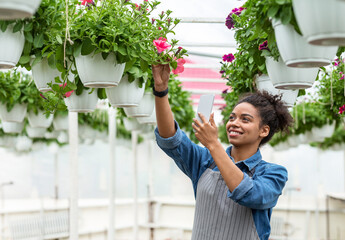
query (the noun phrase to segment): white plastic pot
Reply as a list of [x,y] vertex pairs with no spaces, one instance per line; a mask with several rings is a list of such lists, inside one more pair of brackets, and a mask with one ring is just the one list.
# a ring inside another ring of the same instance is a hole
[[132,107],[124,108],[125,114],[126,112],[127,117],[149,117],[153,113],[154,103],[154,97],[152,93],[146,92],[148,93],[145,93],[138,107]]
[[284,62],[280,58],[278,62],[274,60],[274,59],[270,57],[266,57],[266,67],[270,78],[272,82],[274,87],[280,89],[305,89],[311,87],[315,81],[319,70],[318,68],[297,68],[287,67]]
[[17,142],[15,147],[17,151],[29,151],[31,148],[33,144],[33,143],[32,139],[29,138],[25,136],[20,136],[17,138]]
[[7,108],[5,104],[0,103],[0,117],[2,121],[11,122],[19,122],[17,123],[23,122],[24,119],[27,112],[27,104],[17,104],[12,108],[10,112],[7,111]]
[[55,130],[51,132],[46,131],[48,132],[46,132],[45,131],[44,138],[49,139],[57,139],[57,138],[59,135],[59,131],[55,131]]
[[274,28],[276,39],[277,45],[281,56],[283,60],[288,67],[297,67],[301,68],[318,67],[325,66],[329,65],[336,55],[338,47],[336,46],[317,46],[309,44],[304,37],[298,34],[295,30],[293,26],[289,24],[287,25],[282,24],[280,20],[273,19],[272,24]]
[[314,127],[312,128],[312,132],[314,140],[314,141],[318,142],[322,142],[325,138],[328,138],[332,136],[334,132],[335,126],[335,121],[334,121],[330,124],[326,124],[320,128]]
[[293,107],[297,98],[299,90],[284,90],[275,88],[272,83],[268,75],[262,74],[264,75],[257,76],[255,79],[256,86],[259,91],[261,91],[265,90],[270,93],[274,95],[282,94],[282,101],[284,101],[287,107]]
[[80,138],[85,139],[95,139],[96,137],[96,135],[97,131],[89,126],[87,125],[79,125],[78,133],[79,133]]
[[[4,32],[0,31],[0,69],[8,69],[12,68],[16,66],[22,54],[24,47],[25,41],[25,37],[22,31],[17,32],[13,34],[13,25],[9,25],[6,31]],[[1,6],[1,0],[0,1],[0,8]],[[0,15],[1,13],[1,8],[0,10]]]
[[49,128],[52,123],[53,119],[53,115],[51,113],[48,118],[46,116],[43,111],[38,111],[38,112],[37,116],[34,112],[30,111],[28,114],[28,120],[31,127],[42,128]]
[[21,133],[24,127],[24,122],[19,123],[17,122],[8,122],[2,121],[2,127],[4,132],[7,133]]
[[32,138],[44,138],[45,136],[45,132],[46,134],[47,130],[46,128],[35,127],[27,126],[26,129],[26,131],[29,137]]
[[132,118],[123,118],[124,125],[127,130],[129,131],[133,131],[140,130],[140,125],[137,120],[138,119]]
[[26,18],[30,17],[36,12],[38,8],[41,3],[41,0],[0,0],[0,19],[3,20],[9,20]]
[[297,22],[303,35],[309,43],[317,45],[340,46],[345,45],[345,24],[344,26],[345,18],[345,5],[343,2],[336,0],[293,0],[293,10],[296,17]]
[[9,148],[10,148],[14,147],[17,141],[17,137],[13,136],[3,136],[1,137],[0,138],[0,147]]
[[58,138],[57,139],[59,143],[68,143],[68,135],[65,131],[61,131],[59,134]]
[[68,116],[55,116],[53,120],[53,124],[54,130],[59,131],[67,130],[69,129],[69,125]]
[[93,91],[90,95],[89,93],[93,90],[91,89],[87,90],[85,88],[81,95],[77,96],[75,91],[69,96],[71,97],[64,98],[65,103],[67,107],[70,112],[81,112],[79,113],[91,112],[95,110],[98,100],[97,91]]
[[77,69],[80,79],[85,87],[96,88],[104,88],[113,87],[118,85],[122,77],[125,67],[125,63],[121,64],[117,64],[116,58],[114,53],[109,54],[105,61],[100,53],[94,55],[92,54],[85,56],[79,55],[76,59],[76,63]]
[[38,90],[42,92],[46,92],[52,90],[47,84],[50,83],[55,83],[55,78],[61,76],[61,73],[56,69],[52,69],[48,64],[48,60],[44,57],[41,62],[39,62],[32,67],[32,73],[35,84]]
[[152,116],[146,117],[138,117],[137,119],[140,124],[156,125],[157,123],[156,117],[155,106],[153,110],[153,111],[151,115]]
[[119,108],[128,107],[137,107],[143,97],[145,89],[145,84],[140,88],[139,88],[137,78],[134,82],[130,83],[129,83],[128,79],[128,75],[125,75],[121,80],[118,86],[110,88],[106,88],[106,94],[108,99],[110,103],[113,107],[121,107]]

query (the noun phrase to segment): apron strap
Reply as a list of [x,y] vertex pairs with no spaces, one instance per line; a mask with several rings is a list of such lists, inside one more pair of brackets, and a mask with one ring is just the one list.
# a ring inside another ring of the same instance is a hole
[[216,162],[215,164],[214,160],[208,168],[213,169],[216,167]]

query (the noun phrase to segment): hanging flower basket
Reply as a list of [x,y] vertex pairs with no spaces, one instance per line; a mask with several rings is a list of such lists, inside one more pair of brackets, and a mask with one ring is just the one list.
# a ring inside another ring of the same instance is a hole
[[10,122],[2,121],[2,127],[4,132],[7,133],[21,133],[24,127],[24,122],[19,123],[17,122]]
[[322,142],[325,138],[328,138],[332,136],[334,132],[335,126],[335,121],[334,121],[330,124],[326,124],[320,128],[316,127],[313,127],[312,130],[313,137],[314,141],[318,142]]
[[127,130],[130,131],[136,131],[140,130],[140,124],[138,122],[136,118],[123,118],[124,125]]
[[69,123],[68,116],[55,116],[53,120],[53,124],[54,130],[59,131],[68,130],[69,128]]
[[344,26],[345,18],[345,4],[338,0],[293,0],[293,8],[296,19],[299,26],[303,35],[310,44],[332,46],[341,46],[345,45],[345,24]]
[[7,111],[7,108],[5,104],[0,103],[0,117],[2,121],[11,122],[23,122],[24,119],[27,112],[27,104],[19,104],[19,103],[15,105],[14,106],[10,112]]
[[128,107],[137,107],[143,97],[145,89],[145,85],[144,85],[140,88],[139,89],[138,83],[138,79],[131,83],[128,80],[128,75],[125,75],[121,80],[118,86],[110,88],[106,88],[106,94],[108,99],[110,103],[113,107],[121,107],[119,108]]
[[53,120],[53,116],[52,114],[47,118],[43,111],[38,111],[38,112],[37,116],[34,112],[30,111],[28,114],[28,120],[31,127],[47,128],[51,125]]
[[338,47],[336,46],[318,46],[312,45],[307,42],[305,38],[297,33],[292,25],[286,25],[282,24],[280,20],[273,19],[272,24],[274,28],[276,39],[277,45],[281,56],[283,60],[288,67],[297,67],[301,68],[318,67],[325,66],[329,65],[336,55]]
[[69,141],[67,132],[63,131],[61,131],[57,139],[59,143],[68,143]]
[[266,57],[266,67],[270,78],[272,82],[274,87],[280,89],[304,89],[308,88],[312,86],[317,76],[319,69],[317,68],[295,68],[287,67],[280,57],[278,62],[274,60],[274,59],[270,57]]
[[45,132],[46,134],[47,130],[46,128],[36,127],[27,126],[26,129],[26,131],[29,137],[32,138],[44,138],[45,136]]
[[13,136],[4,136],[0,137],[0,147],[9,148],[10,148],[14,147],[16,142],[17,142],[17,137]]
[[[0,29],[0,69],[8,69],[12,68],[16,66],[22,54],[24,47],[25,40],[24,33],[21,31],[14,33],[13,32],[13,25],[9,25],[4,33]],[[1,0],[0,2],[0,7],[1,5]],[[0,12],[1,14],[1,10],[0,8]]]
[[81,112],[79,113],[91,112],[95,110],[98,100],[97,91],[93,91],[90,95],[90,92],[93,90],[91,89],[88,90],[84,89],[81,95],[77,96],[75,91],[69,96],[71,97],[64,98],[65,103],[67,107],[70,112]]
[[61,76],[61,73],[56,69],[51,68],[48,64],[48,60],[44,57],[41,62],[38,63],[32,67],[32,73],[34,80],[36,86],[39,91],[44,92],[50,91],[52,90],[48,85],[48,83],[55,83],[55,78]]
[[137,118],[138,122],[141,124],[155,125],[157,124],[156,115],[155,108],[154,106],[153,113],[152,112],[151,116],[147,117],[141,117]]
[[126,112],[127,117],[149,117],[153,113],[154,103],[154,97],[152,93],[148,92],[147,91],[144,95],[144,96],[138,107],[134,107],[124,108],[125,114]]
[[59,135],[59,131],[55,131],[55,130],[51,132],[47,131],[46,133],[45,131],[44,138],[49,139],[57,139],[57,138]]
[[31,148],[33,144],[33,143],[32,139],[29,138],[25,136],[20,136],[17,138],[17,142],[15,146],[16,150],[21,152],[24,151],[29,151]]
[[41,2],[41,0],[1,0],[0,3],[0,19],[5,20],[9,20],[26,18],[30,17],[35,13]]
[[121,64],[117,64],[115,54],[113,53],[109,54],[109,56],[104,60],[101,53],[93,55],[93,53],[85,56],[79,55],[76,59],[76,63],[77,69],[80,79],[85,87],[96,88],[104,88],[113,87],[118,85],[122,77],[125,67],[125,63]]
[[275,88],[272,83],[268,75],[264,74],[263,75],[257,76],[255,79],[256,86],[259,91],[263,91],[264,90],[274,95],[281,94],[282,94],[282,99],[285,103],[287,107],[293,107],[297,98],[298,94],[298,90],[284,90]]
[[96,133],[97,131],[90,127],[91,126],[85,125],[79,125],[78,132],[81,139],[94,139],[96,137]]

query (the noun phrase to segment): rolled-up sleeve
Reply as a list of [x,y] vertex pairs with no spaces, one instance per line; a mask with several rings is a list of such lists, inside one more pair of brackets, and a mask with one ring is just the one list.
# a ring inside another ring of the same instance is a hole
[[228,197],[240,204],[247,207],[254,209],[268,209],[273,207],[276,205],[278,198],[282,193],[282,189],[283,189],[288,178],[287,170],[283,167],[279,165],[273,164],[268,164],[262,173],[254,174],[253,178],[249,177],[245,172],[244,177],[240,184],[236,187],[232,193],[229,189],[228,192]]
[[182,140],[182,132],[177,122],[175,120],[175,126],[176,132],[174,136],[168,138],[164,138],[159,135],[159,132],[157,127],[155,130],[156,140],[159,147],[163,149],[173,149],[180,145]]

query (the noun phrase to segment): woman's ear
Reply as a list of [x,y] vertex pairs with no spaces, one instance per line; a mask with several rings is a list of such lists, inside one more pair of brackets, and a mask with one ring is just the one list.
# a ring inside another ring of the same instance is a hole
[[267,137],[270,131],[270,127],[268,125],[264,125],[260,130],[260,137],[263,138]]

